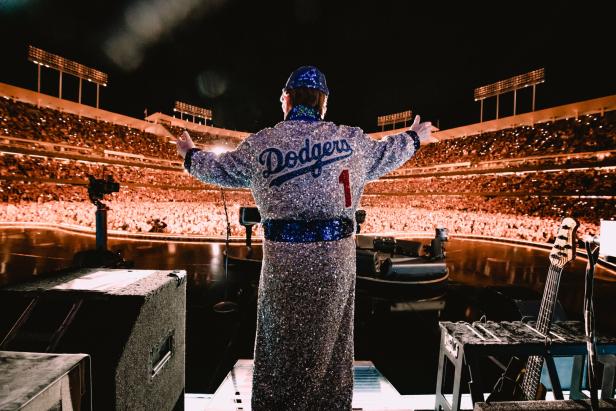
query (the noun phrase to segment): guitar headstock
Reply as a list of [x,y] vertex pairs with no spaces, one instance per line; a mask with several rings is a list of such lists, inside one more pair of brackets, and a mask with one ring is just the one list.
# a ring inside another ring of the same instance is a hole
[[567,217],[562,222],[555,239],[554,244],[549,256],[550,263],[560,268],[564,267],[569,262],[575,259],[576,253],[576,232],[579,224],[573,218]]

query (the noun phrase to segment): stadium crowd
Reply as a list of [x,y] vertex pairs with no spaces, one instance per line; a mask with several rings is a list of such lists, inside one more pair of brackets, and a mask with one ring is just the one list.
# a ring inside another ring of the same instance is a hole
[[[93,119],[44,107],[40,107],[7,98],[0,98],[0,135],[4,135],[18,138],[44,141],[94,149],[98,151],[109,150],[170,160],[178,160],[175,144],[171,144],[161,137],[145,131],[100,120]],[[219,143],[227,143],[231,146],[237,145],[237,140],[221,136],[207,135],[203,134],[200,142],[215,141]]]
[[476,174],[430,177],[383,179],[367,184],[364,193],[369,194],[395,194],[402,195],[420,193],[444,194],[448,193],[489,194],[498,194],[525,193],[536,194],[543,193],[583,195],[616,195],[616,174],[613,168],[607,169],[590,169],[567,171],[531,172],[503,174]]
[[160,169],[141,166],[132,166],[113,164],[106,164],[90,161],[63,159],[49,157],[4,153],[0,153],[0,176],[24,179],[39,178],[87,182],[89,174],[99,179],[109,175],[114,176],[114,180],[123,183],[131,183],[176,186],[181,186],[187,188],[216,188],[211,185],[206,185],[196,180],[182,170]]
[[[473,207],[456,209],[448,207],[460,198],[426,198],[416,201],[417,207],[407,206],[398,202],[389,203],[387,198],[378,197],[374,200],[363,201],[362,207],[367,213],[366,221],[362,226],[362,233],[404,233],[433,232],[435,227],[447,227],[452,234],[469,234],[519,239],[542,242],[551,241],[561,220],[555,216],[514,214],[507,212],[512,203],[491,202],[487,200],[471,201]],[[189,234],[215,236],[224,236],[226,228],[223,205],[219,192],[208,192],[209,201],[153,201],[146,196],[138,200],[139,206],[127,201],[109,201],[108,229],[132,232],[151,232],[157,230],[153,222],[158,220],[167,224],[161,232],[176,234]],[[13,222],[27,221],[64,224],[95,228],[95,208],[91,203],[82,201],[57,200],[45,202],[28,201],[17,203],[0,203],[0,221]],[[232,236],[243,236],[245,231],[239,224],[239,206],[255,206],[250,200],[250,194],[236,196],[226,192]],[[598,225],[582,218],[578,235],[598,234]],[[568,214],[570,209],[568,204],[563,210]],[[615,218],[612,206],[611,218]],[[583,207],[577,214],[585,212]],[[199,197],[206,198],[203,192]],[[257,229],[256,234],[260,235],[261,231]],[[581,203],[577,201],[574,207]],[[469,199],[460,199],[464,202]]]
[[[393,194],[402,195],[422,193],[445,194],[449,193],[490,194],[524,193],[535,194],[544,193],[582,195],[614,195],[616,191],[616,174],[611,166],[610,168],[591,168],[570,170],[489,174],[473,174],[383,179],[366,184],[364,194]],[[44,179],[61,180],[65,183],[87,183],[87,176],[92,175],[97,178],[112,175],[114,180],[122,183],[173,187],[185,189],[215,189],[215,186],[202,183],[180,170],[110,164],[7,153],[0,153],[0,177],[10,177],[14,180],[23,179]]]
[[[432,231],[435,226],[447,226],[452,233],[497,236],[547,242],[563,216],[572,215],[580,220],[584,226],[578,233],[597,233],[599,219],[616,219],[615,199],[539,196],[501,197],[434,195],[398,196],[364,195],[360,206],[367,211],[367,220],[363,227],[362,232],[409,232]],[[154,231],[151,221],[158,219],[166,224],[163,232],[178,234],[224,235],[225,223],[220,190],[192,190],[137,187],[121,187],[120,192],[109,195],[109,229],[133,232]],[[21,221],[64,223],[94,228],[94,207],[88,200],[86,186],[62,185],[13,181],[2,186],[2,202],[0,206],[0,221],[16,222]],[[254,201],[249,190],[225,191],[232,227],[232,235],[243,235],[244,231],[238,222],[239,206],[254,206]]]
[[[603,155],[586,155],[586,167],[567,170],[556,168],[552,170],[477,174],[383,179],[366,185],[360,208],[367,210],[367,219],[362,228],[363,233],[410,232],[432,232],[435,226],[445,226],[454,234],[474,234],[544,242],[552,239],[562,217],[572,215],[582,222],[580,234],[597,232],[599,219],[616,219],[616,175],[614,167],[606,167]],[[31,221],[74,225],[93,228],[95,207],[87,198],[87,175],[99,178],[109,175],[121,183],[120,192],[109,195],[109,229],[131,232],[162,232],[176,234],[224,236],[226,228],[220,188],[201,183],[179,168],[121,164],[97,158],[70,159],[53,157],[48,153],[26,154],[0,152],[0,221],[10,222]],[[463,161],[473,163],[498,160],[494,165],[495,170],[509,163],[530,165],[522,157],[598,151],[616,149],[616,111],[602,116],[584,116],[577,120],[565,120],[444,141],[423,147],[406,166],[425,167]],[[114,150],[172,160],[178,159],[175,147],[159,137],[142,131],[0,98],[0,133],[8,136],[67,144],[72,146]],[[239,225],[238,210],[240,206],[253,206],[254,201],[249,190],[225,190],[233,236],[243,236],[244,228]]]
[[404,167],[423,167],[441,164],[468,162],[475,163],[493,160],[510,159],[537,156],[610,150],[616,149],[616,111],[611,111],[602,115],[586,115],[576,119],[565,119],[544,123],[539,123],[532,126],[524,126],[476,135],[445,140],[425,146],[411,160],[406,163]]

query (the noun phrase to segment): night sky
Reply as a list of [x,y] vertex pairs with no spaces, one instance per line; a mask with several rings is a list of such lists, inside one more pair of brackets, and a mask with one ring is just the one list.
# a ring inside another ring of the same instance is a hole
[[[281,121],[279,94],[290,72],[300,65],[317,65],[326,75],[331,92],[327,118],[333,122],[359,126],[368,131],[377,131],[376,116],[410,109],[444,129],[479,121],[479,104],[473,101],[473,88],[545,66],[546,83],[538,87],[537,109],[616,93],[614,14],[607,6],[598,7],[596,3],[555,2],[549,5],[515,2],[448,2],[296,0],[276,1],[203,0],[60,1],[56,0],[0,0],[0,31],[3,55],[0,65],[0,81],[36,90],[36,67],[26,59],[28,43],[108,73],[110,85],[101,91],[101,108],[141,118],[145,111],[171,114],[175,99],[214,110],[214,126],[253,132]],[[43,70],[43,92],[57,96],[58,75],[50,70]],[[68,99],[77,100],[77,79],[65,76],[63,94]],[[530,110],[530,88],[518,93],[518,113]],[[501,117],[512,113],[512,94],[501,97]],[[84,87],[84,103],[94,105],[94,86]],[[485,118],[494,118],[495,99],[487,100]]]

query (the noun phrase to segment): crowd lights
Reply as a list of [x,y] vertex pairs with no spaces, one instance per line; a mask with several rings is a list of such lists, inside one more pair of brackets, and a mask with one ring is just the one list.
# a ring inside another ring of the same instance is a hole
[[533,71],[491,84],[474,89],[474,97],[475,101],[481,100],[487,98],[492,97],[526,87],[543,83],[545,80],[545,69],[541,68]]
[[107,74],[95,69],[88,67],[76,62],[48,52],[36,47],[30,45],[28,52],[28,60],[35,64],[58,70],[61,72],[73,75],[81,79],[87,80],[96,84],[104,86],[107,86],[108,78]]
[[183,114],[191,115],[197,117],[202,118],[206,120],[212,120],[212,111],[208,109],[203,108],[178,101],[176,101],[173,111]]
[[411,119],[412,115],[412,111],[408,110],[403,112],[386,115],[377,117],[377,126],[383,126],[391,124],[395,124],[399,122],[405,122]]

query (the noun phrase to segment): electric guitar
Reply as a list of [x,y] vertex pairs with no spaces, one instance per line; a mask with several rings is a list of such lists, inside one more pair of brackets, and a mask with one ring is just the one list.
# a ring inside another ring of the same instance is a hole
[[[566,264],[575,259],[576,253],[576,233],[578,224],[573,218],[565,218],[561,224],[549,256],[550,265],[536,324],[536,330],[544,335],[548,335],[552,321],[557,298],[561,274]],[[541,373],[544,360],[542,356],[530,356],[526,364],[525,370],[519,373],[521,362],[514,356],[498,383],[487,401],[526,400],[544,399],[545,395],[545,388],[540,382]]]
[[[566,264],[575,259],[576,253],[576,233],[578,224],[573,218],[565,218],[562,222],[557,234],[553,247],[549,255],[550,265],[538,316],[536,327],[537,331],[544,335],[548,335],[552,321],[561,275]],[[544,396],[544,391],[542,396],[539,392],[539,386],[542,368],[544,360],[542,356],[532,356],[528,358],[522,383],[522,394],[524,399],[533,400]]]

